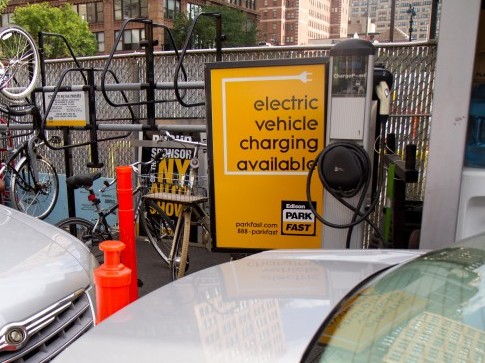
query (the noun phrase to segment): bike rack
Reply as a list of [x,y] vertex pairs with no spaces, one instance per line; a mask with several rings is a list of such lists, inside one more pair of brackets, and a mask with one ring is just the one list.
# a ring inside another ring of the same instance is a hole
[[416,183],[420,174],[416,168],[416,144],[407,144],[405,150],[405,158],[403,161],[401,156],[394,154],[395,148],[395,134],[389,134],[387,138],[387,143],[390,147],[390,153],[384,154],[383,163],[388,168],[389,178],[386,192],[391,205],[384,209],[384,232],[387,242],[391,243],[392,248],[396,248],[409,249],[410,233],[409,229],[420,225],[421,216],[422,202],[406,200],[406,183]]
[[[108,59],[105,64],[101,77],[101,91],[107,103],[113,107],[139,106],[144,105],[147,109],[147,123],[153,131],[156,127],[155,122],[155,105],[159,103],[174,102],[178,102],[185,107],[201,106],[205,103],[186,104],[183,100],[183,96],[180,95],[180,89],[204,89],[204,82],[187,82],[187,73],[183,65],[183,61],[189,45],[196,24],[199,19],[204,16],[213,17],[216,22],[216,61],[222,61],[222,29],[221,17],[220,13],[200,13],[194,20],[191,25],[182,50],[179,55],[173,36],[169,28],[164,25],[155,23],[147,19],[134,18],[125,20],[114,44]],[[146,71],[146,78],[145,83],[130,83],[111,85],[106,85],[106,75],[115,53],[116,49],[122,38],[124,29],[132,22],[137,22],[145,25],[145,33],[146,39],[139,44],[145,49]],[[173,83],[169,82],[155,83],[154,56],[154,46],[158,44],[158,41],[153,39],[153,27],[159,27],[165,29],[169,37],[170,42],[174,49],[175,55],[178,60]],[[107,92],[109,90],[122,90],[120,89],[145,90],[146,94],[146,101],[118,104],[111,101]],[[174,100],[155,100],[155,89],[174,89],[176,97]],[[178,81],[182,72],[183,82]]]
[[[0,130],[9,128],[16,130],[40,130],[40,137],[51,150],[64,150],[66,176],[72,176],[72,148],[89,145],[91,159],[86,165],[91,168],[99,168],[103,166],[99,159],[98,142],[128,137],[134,131],[176,130],[205,131],[205,126],[161,126],[155,124],[156,115],[155,110],[156,104],[166,102],[178,102],[185,107],[202,106],[204,102],[189,104],[184,102],[180,90],[195,89],[204,89],[204,82],[188,82],[186,73],[183,63],[197,21],[203,16],[213,17],[216,22],[216,61],[222,61],[222,28],[221,15],[217,13],[200,13],[193,22],[180,55],[178,51],[170,29],[162,24],[157,24],[148,19],[137,18],[124,20],[123,24],[103,69],[82,68],[66,38],[60,34],[44,32],[39,32],[39,52],[41,79],[41,88],[34,90],[31,96],[31,106],[24,110],[8,107],[0,107],[0,112],[15,116],[24,116],[31,115],[33,119],[33,124],[9,125],[0,125]],[[146,68],[146,78],[144,83],[120,83],[117,77],[109,68],[114,56],[116,49],[122,38],[124,29],[131,23],[141,23],[145,25],[145,33],[146,39],[140,43],[145,52]],[[84,91],[88,92],[89,117],[90,123],[84,127],[70,127],[62,126],[64,146],[53,146],[45,136],[45,130],[50,129],[46,124],[46,118],[54,103],[57,94],[62,91]],[[76,67],[64,71],[55,86],[46,86],[44,45],[45,37],[60,37],[66,45]],[[153,38],[153,30],[156,26],[166,30],[178,60],[173,82],[155,83],[154,54],[154,48],[159,42]],[[96,114],[96,91],[101,91],[107,103],[113,107],[128,107],[131,118],[131,124],[119,125],[98,125]],[[70,130],[89,130],[89,141],[72,145]],[[128,90],[145,90],[146,100],[138,102],[129,102],[124,92]],[[80,85],[63,85],[64,80],[70,72],[77,72],[81,74],[84,84]],[[167,90],[174,89],[176,98],[171,100],[155,100],[155,90]],[[132,106],[146,106],[147,124],[141,124],[137,119],[133,110]],[[96,131],[128,131],[125,135],[99,139]],[[73,191],[68,191],[68,206],[69,216],[75,216],[75,200]],[[109,98],[108,91],[121,92],[124,103],[116,104]],[[36,92],[42,94],[43,117],[38,108],[35,97]],[[95,72],[101,72],[101,85],[97,86],[95,82]],[[53,92],[50,102],[46,106],[45,93]],[[115,84],[106,84],[106,78],[109,73]]]

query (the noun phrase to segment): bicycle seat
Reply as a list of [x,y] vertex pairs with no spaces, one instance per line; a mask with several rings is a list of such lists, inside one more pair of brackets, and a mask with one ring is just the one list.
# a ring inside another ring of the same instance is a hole
[[74,175],[66,179],[66,183],[68,188],[73,189],[84,188],[88,188],[92,187],[94,181],[100,178],[102,174],[99,172],[94,172],[92,173],[86,174],[82,174]]

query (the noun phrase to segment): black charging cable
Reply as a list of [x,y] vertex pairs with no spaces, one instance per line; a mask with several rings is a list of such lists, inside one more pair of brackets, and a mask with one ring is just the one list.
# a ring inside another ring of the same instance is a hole
[[[370,157],[363,147],[355,143],[343,141],[330,144],[319,153],[312,164],[308,172],[306,187],[306,192],[308,204],[315,217],[322,223],[327,226],[338,229],[348,229],[346,244],[346,249],[350,248],[350,244],[353,227],[365,221],[375,230],[381,239],[383,239],[377,226],[368,218],[373,211],[379,201],[382,177],[382,170],[378,174],[378,187],[374,197],[370,206],[363,213],[362,208],[366,198],[366,193],[370,184],[372,176]],[[334,223],[324,219],[317,211],[312,202],[311,191],[311,184],[313,173],[317,167],[320,180],[324,187],[332,196],[353,213],[349,223],[340,224]],[[382,134],[385,133],[385,119],[381,124],[381,140],[380,153],[384,153],[384,139]],[[360,196],[356,205],[350,204],[346,199],[356,196],[360,191]],[[379,169],[382,168],[381,157],[379,157]]]

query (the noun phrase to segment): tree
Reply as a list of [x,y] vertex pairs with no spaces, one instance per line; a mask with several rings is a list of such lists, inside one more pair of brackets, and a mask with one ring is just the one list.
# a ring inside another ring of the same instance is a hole
[[5,9],[8,3],[8,0],[0,0],[0,14],[1,12],[2,14]]
[[[97,42],[94,36],[89,30],[87,22],[80,17],[72,8],[68,3],[60,7],[53,7],[46,3],[38,3],[30,5],[16,8],[13,15],[13,19],[16,24],[22,27],[31,34],[36,42],[38,42],[38,33],[42,31],[44,32],[60,34],[66,38],[75,55],[82,56],[95,55],[97,51]],[[47,58],[54,58],[69,57],[70,55],[64,42],[60,37],[46,36],[44,42],[44,53]]]
[[[225,6],[209,5],[202,7],[202,12],[207,13],[211,13],[216,12],[221,14],[222,24],[222,33],[225,37],[223,44],[224,47],[250,46],[256,45],[256,24],[248,19],[245,13],[239,10]],[[215,46],[216,27],[215,18],[207,16],[201,16],[198,20],[191,38],[191,48],[211,48]],[[174,22],[173,34],[177,47],[181,48],[185,42],[188,35],[188,31],[193,21],[186,13],[179,13]]]

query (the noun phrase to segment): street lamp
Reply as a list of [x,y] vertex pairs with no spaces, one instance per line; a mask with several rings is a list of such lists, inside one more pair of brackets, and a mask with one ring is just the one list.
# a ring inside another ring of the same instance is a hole
[[413,17],[416,16],[416,13],[414,8],[415,7],[410,4],[409,3],[409,7],[407,11],[407,15],[408,13],[410,17],[409,24],[409,41],[413,40],[412,39],[413,25]]

